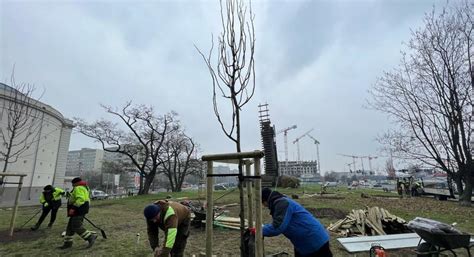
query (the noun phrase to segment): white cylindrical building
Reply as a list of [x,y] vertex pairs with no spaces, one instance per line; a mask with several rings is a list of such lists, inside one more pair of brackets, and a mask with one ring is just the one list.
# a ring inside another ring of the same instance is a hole
[[[29,116],[33,117],[26,121],[32,129],[16,134],[11,152],[18,152],[23,146],[23,151],[8,163],[5,173],[18,173],[27,175],[24,179],[21,193],[20,204],[30,204],[37,203],[44,186],[50,184],[54,186],[63,186],[65,174],[70,138],[73,126],[72,121],[64,118],[62,114],[50,106],[41,102],[25,96],[6,84],[0,83],[0,133],[0,158],[0,179],[5,162],[5,154],[8,150],[8,141],[12,136],[8,128],[12,123],[12,113],[14,108],[18,111],[21,106],[26,110],[31,110]],[[13,177],[5,177],[4,182],[0,187],[0,206],[8,206],[13,204],[17,186],[9,183],[17,182],[17,179]]]

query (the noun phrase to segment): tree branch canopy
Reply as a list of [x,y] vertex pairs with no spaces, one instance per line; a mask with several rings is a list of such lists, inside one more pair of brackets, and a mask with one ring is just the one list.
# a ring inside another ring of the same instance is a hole
[[[213,99],[214,113],[223,131],[228,138],[235,143],[240,142],[239,132],[237,127],[239,112],[250,100],[253,96],[255,91],[255,40],[254,17],[250,2],[248,10],[242,0],[228,0],[226,1],[220,1],[222,30],[217,39],[217,57],[213,60],[214,41],[207,56],[196,47],[197,50],[205,62],[212,79],[213,91],[212,95]],[[218,96],[221,96],[231,107],[230,122],[226,123],[222,117]]]
[[133,105],[129,101],[120,108],[113,108],[109,106],[102,105],[103,109],[109,114],[113,116],[120,123],[115,123],[111,121],[103,119],[89,123],[79,118],[75,118],[76,130],[80,133],[91,138],[100,143],[105,151],[118,153],[127,157],[132,164],[136,167],[142,178],[145,178],[145,184],[141,185],[140,194],[148,193],[150,186],[162,163],[160,156],[164,145],[169,135],[173,134],[180,129],[180,123],[175,112],[171,112],[163,115],[158,115],[152,106],[140,105]]
[[465,1],[455,3],[446,7],[438,14],[434,11],[425,15],[423,28],[413,31],[411,40],[406,44],[408,49],[404,52],[399,66],[380,77],[370,91],[371,99],[369,103],[372,108],[387,114],[395,122],[396,126],[393,130],[385,135],[380,141],[402,158],[412,159],[436,166],[455,178],[462,179],[463,183],[458,190],[462,193],[466,188],[470,202],[471,186],[474,176],[474,169],[470,144],[472,131],[473,91],[474,82],[472,68],[472,52],[474,3]]
[[17,83],[15,79],[13,70],[10,78],[11,88],[4,88],[5,99],[1,100],[2,105],[0,109],[0,117],[7,121],[5,126],[0,126],[0,136],[1,140],[0,149],[0,161],[3,162],[2,173],[7,172],[9,164],[17,162],[19,158],[23,156],[28,149],[33,146],[40,140],[40,133],[44,114],[37,106],[37,101],[33,95],[36,90],[35,86],[27,83]]

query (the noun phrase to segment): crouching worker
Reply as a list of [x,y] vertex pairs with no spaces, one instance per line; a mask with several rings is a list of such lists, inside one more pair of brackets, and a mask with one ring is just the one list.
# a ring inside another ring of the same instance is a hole
[[[170,256],[175,257],[180,257],[184,256],[184,252],[189,234],[191,215],[190,211],[182,204],[175,202],[162,200],[164,201],[158,201],[153,204],[146,206],[144,213],[147,223],[147,230],[149,242],[152,249],[155,253],[155,257],[166,257]],[[159,247],[159,241],[158,237],[159,233],[159,228],[165,232],[164,246]]]
[[262,233],[264,237],[272,237],[282,234],[290,240],[294,247],[295,257],[333,257],[329,247],[329,236],[324,226],[310,213],[298,203],[286,197],[277,191],[273,191],[267,187],[262,190],[262,201],[263,205],[269,208],[272,219],[272,224],[264,224]]
[[51,228],[54,223],[56,219],[57,213],[61,205],[61,197],[65,195],[65,191],[60,188],[51,186],[52,185],[48,185],[44,187],[44,188],[39,200],[42,205],[42,213],[38,221],[32,228],[30,229],[34,231],[38,229],[42,223],[49,213],[51,211],[50,221],[47,227]]
[[83,226],[84,216],[88,213],[89,209],[89,195],[90,191],[85,181],[83,181],[78,177],[72,180],[73,188],[68,199],[67,212],[69,219],[67,226],[66,233],[63,246],[59,247],[61,249],[66,249],[72,247],[73,241],[73,236],[76,232],[83,240],[88,241],[87,249],[88,248],[92,247],[97,237],[96,232],[87,230]]

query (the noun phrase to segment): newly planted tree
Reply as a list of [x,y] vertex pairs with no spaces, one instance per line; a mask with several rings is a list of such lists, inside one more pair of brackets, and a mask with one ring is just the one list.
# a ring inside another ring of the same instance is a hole
[[[202,51],[198,50],[206,64],[212,79],[213,91],[213,105],[215,115],[223,132],[235,145],[237,152],[241,152],[241,113],[242,109],[250,100],[254,94],[255,90],[255,63],[254,59],[255,49],[255,41],[254,18],[250,1],[248,6],[241,0],[228,0],[224,3],[220,0],[221,20],[222,30],[217,40],[217,57],[213,59],[214,41],[208,55],[204,55]],[[239,163],[239,173],[240,207],[241,233],[244,233],[244,204],[242,183],[243,170],[242,163]],[[218,105],[222,101],[231,106],[231,112],[228,119],[224,118],[222,111]],[[243,236],[241,236],[241,245],[243,248]]]

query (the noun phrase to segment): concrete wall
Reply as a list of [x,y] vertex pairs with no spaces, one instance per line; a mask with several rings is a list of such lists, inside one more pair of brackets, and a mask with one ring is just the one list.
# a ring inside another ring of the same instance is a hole
[[59,143],[57,156],[56,167],[56,171],[54,177],[54,185],[56,186],[63,187],[65,178],[66,167],[69,147],[71,134],[72,130],[72,126],[64,126],[62,129],[61,135]]
[[[30,108],[35,109],[34,115],[35,119],[30,118],[31,127],[38,127],[37,131],[33,133],[34,137],[29,137],[27,150],[21,153],[18,157],[17,161],[8,164],[6,173],[26,174],[23,180],[20,204],[25,205],[37,202],[40,194],[45,185],[57,183],[62,184],[61,179],[64,179],[64,168],[60,165],[65,165],[63,156],[67,154],[72,127],[72,122],[66,119],[57,111],[48,105],[35,100],[26,102]],[[0,106],[2,107],[0,112],[0,127],[5,128],[8,124],[8,110],[9,102],[13,101],[11,96],[11,92],[3,85],[0,89]],[[13,204],[17,187],[17,185],[11,184],[5,184],[0,187],[0,206],[8,206]],[[19,177],[6,177],[6,182],[17,182]],[[17,142],[21,142],[28,132],[17,135]],[[4,162],[0,160],[0,166],[3,167]],[[4,145],[0,143],[0,148]]]

